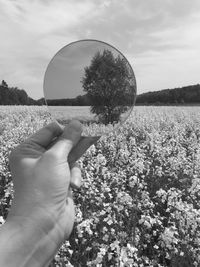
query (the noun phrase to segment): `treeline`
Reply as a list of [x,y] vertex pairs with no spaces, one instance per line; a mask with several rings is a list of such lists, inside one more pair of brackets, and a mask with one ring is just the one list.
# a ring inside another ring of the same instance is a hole
[[3,80],[1,84],[0,85],[0,105],[43,105],[44,103],[44,99],[35,100],[28,96],[28,95],[25,90],[17,88],[18,87],[8,87],[7,83]]
[[[61,99],[50,99],[46,101],[49,106],[89,106],[93,105],[94,107],[94,103],[86,94],[84,95],[80,95],[75,98]],[[128,96],[124,99],[126,100],[118,98],[118,104],[121,105],[131,105],[132,101],[129,100],[133,97],[129,95],[126,95]],[[96,105],[103,105],[102,104],[102,99],[100,99],[99,104],[98,103],[97,99],[96,101]]]
[[80,95],[75,98],[61,99],[51,99],[47,100],[47,104],[50,106],[90,106],[91,104],[90,100],[87,96],[87,95],[80,96],[82,95]]
[[[195,104],[200,104],[200,84],[189,86],[179,88],[171,89],[167,89],[158,91],[150,92],[138,95],[136,99],[136,105],[174,105]],[[47,100],[48,105],[57,106],[90,106],[91,102],[90,101],[86,95],[82,95],[84,96],[79,96],[75,98],[69,99],[61,99]]]
[[[136,105],[169,105],[200,104],[200,84],[188,86],[172,89],[168,89],[157,91],[145,93],[138,95],[136,99]],[[25,90],[14,87],[8,87],[7,83],[3,80],[0,86],[0,105],[45,105],[45,101],[44,98],[39,99],[35,100],[28,96]],[[57,106],[90,106],[91,103],[87,95],[80,95],[75,98],[61,99],[47,100],[48,105]]]
[[200,104],[200,84],[196,84],[198,85],[187,86],[179,88],[171,89],[167,89],[158,91],[150,92],[138,95],[136,100],[136,104],[141,105],[166,105],[195,104]]

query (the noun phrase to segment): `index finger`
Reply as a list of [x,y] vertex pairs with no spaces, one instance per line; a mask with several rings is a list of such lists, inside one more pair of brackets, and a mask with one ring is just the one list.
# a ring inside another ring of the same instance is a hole
[[71,167],[84,153],[89,147],[97,142],[100,138],[100,136],[92,137],[88,137],[82,136],[79,141],[76,145],[71,151],[69,154],[68,158],[68,162]]

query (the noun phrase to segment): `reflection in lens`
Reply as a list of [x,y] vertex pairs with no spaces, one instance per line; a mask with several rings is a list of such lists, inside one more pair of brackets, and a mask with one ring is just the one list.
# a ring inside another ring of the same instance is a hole
[[130,114],[136,98],[136,82],[133,70],[124,56],[117,50],[113,47],[103,42],[92,40],[84,40],[69,44],[61,49],[53,58],[50,62],[45,73],[44,84],[44,93],[47,104],[53,117],[60,123],[64,125],[68,124],[73,119],[78,119],[83,125],[83,135],[88,136],[97,136],[111,132],[124,122]]

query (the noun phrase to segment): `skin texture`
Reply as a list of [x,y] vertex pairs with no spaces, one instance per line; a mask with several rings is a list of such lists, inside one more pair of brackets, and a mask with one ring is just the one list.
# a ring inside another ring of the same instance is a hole
[[64,240],[68,238],[73,228],[75,216],[74,204],[72,194],[72,187],[80,188],[81,184],[81,172],[78,165],[75,161],[86,151],[88,147],[96,142],[98,138],[81,137],[82,125],[77,121],[72,121],[68,126],[63,129],[58,123],[51,123],[30,137],[22,144],[15,148],[11,154],[9,159],[11,172],[13,179],[15,193],[13,202],[6,222],[0,229],[0,266],[48,266]]

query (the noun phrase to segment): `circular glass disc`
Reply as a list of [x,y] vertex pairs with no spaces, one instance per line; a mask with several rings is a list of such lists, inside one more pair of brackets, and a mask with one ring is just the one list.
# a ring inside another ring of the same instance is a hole
[[127,119],[131,112],[136,99],[136,82],[134,73],[131,66],[125,57],[119,51],[109,44],[95,40],[83,40],[71,43],[59,50],[50,62],[45,73],[44,82],[44,96],[51,114],[60,124],[65,125],[74,119],[79,120],[83,125],[83,136],[100,136],[108,133],[114,130],[122,124]]

